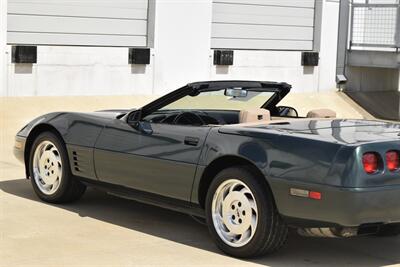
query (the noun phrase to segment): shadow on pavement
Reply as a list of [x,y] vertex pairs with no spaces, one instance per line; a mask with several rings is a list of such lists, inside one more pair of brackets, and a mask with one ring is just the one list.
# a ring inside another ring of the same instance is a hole
[[[132,201],[115,197],[93,189],[89,189],[79,202],[66,205],[51,205],[78,214],[83,217],[89,217],[151,235],[197,248],[221,254],[209,237],[207,228],[186,215],[156,207],[139,203]],[[254,263],[270,266],[282,266],[337,265],[376,266],[390,265],[400,263],[400,238],[388,238],[364,237],[349,239],[332,239],[304,238],[295,234],[291,234],[287,245],[281,250],[275,254],[248,261]],[[0,182],[0,189],[6,193],[30,200],[40,201],[33,192],[30,182],[24,179],[19,179]]]

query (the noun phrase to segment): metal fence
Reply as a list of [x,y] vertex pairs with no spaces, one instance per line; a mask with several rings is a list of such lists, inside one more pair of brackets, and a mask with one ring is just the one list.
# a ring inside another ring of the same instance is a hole
[[400,4],[383,4],[369,3],[368,0],[364,3],[351,3],[351,12],[350,47],[375,47],[400,48],[400,38],[399,34],[400,28],[399,24],[400,22]]

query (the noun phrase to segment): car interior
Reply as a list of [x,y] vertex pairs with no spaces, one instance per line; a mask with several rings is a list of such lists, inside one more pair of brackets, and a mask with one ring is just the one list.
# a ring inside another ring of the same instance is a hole
[[[195,126],[212,125],[232,125],[252,123],[267,123],[279,120],[288,120],[302,118],[336,118],[336,113],[329,109],[315,109],[308,112],[306,117],[302,117],[298,116],[296,111],[296,116],[289,116],[285,113],[271,115],[271,111],[261,108],[252,108],[254,109],[232,110],[164,110],[155,112],[145,117],[144,120],[153,123],[161,123],[179,125],[191,125]],[[277,109],[286,112],[289,107],[284,107],[284,109]]]
[[[200,102],[209,107],[213,104],[216,109],[208,108],[176,108],[174,105],[173,108],[162,108],[144,117],[143,120],[148,122],[178,125],[191,125],[195,126],[212,125],[229,125],[261,123],[266,124],[279,120],[287,120],[303,118],[335,118],[337,114],[333,111],[328,109],[316,109],[309,111],[305,117],[300,117],[296,109],[288,106],[279,106],[271,105],[267,108],[266,101],[274,98],[274,93],[272,92],[263,95],[264,92],[251,91],[251,89],[235,88],[228,88],[224,90],[218,90],[211,92],[212,96],[204,104],[199,97],[200,93],[194,95],[186,96],[189,101],[185,103],[187,107],[192,107]],[[265,104],[260,108],[248,108],[249,105],[245,106],[252,100],[257,98]],[[224,104],[233,107],[230,109],[220,109]],[[218,98],[218,103],[210,103],[211,100]],[[197,101],[193,101],[195,96]],[[209,91],[204,94],[210,94]]]

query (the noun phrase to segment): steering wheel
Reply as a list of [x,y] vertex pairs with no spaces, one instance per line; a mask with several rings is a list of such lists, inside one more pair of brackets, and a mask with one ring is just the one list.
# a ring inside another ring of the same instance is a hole
[[198,115],[192,112],[182,112],[178,115],[177,115],[174,121],[174,124],[179,125],[191,125],[198,126],[205,125],[205,123],[202,118]]
[[278,106],[277,108],[280,116],[293,117],[298,117],[298,113],[296,109],[292,107],[284,106]]

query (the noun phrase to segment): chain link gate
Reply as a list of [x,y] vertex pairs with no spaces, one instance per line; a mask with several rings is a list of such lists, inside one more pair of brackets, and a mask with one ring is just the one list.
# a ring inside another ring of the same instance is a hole
[[350,21],[350,49],[358,47],[394,48],[397,49],[400,47],[400,38],[399,34],[400,28],[400,7],[399,3],[371,3],[367,0],[363,3],[358,1],[357,2],[351,1],[350,6],[351,4],[350,10],[351,14]]

